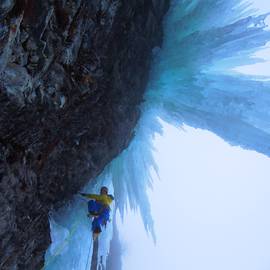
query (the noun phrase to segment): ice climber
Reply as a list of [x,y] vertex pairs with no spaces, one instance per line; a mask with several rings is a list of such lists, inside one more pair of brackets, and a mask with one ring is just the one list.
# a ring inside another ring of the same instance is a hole
[[94,241],[98,237],[102,230],[101,229],[102,226],[106,226],[106,223],[109,221],[110,217],[110,205],[114,199],[113,195],[108,194],[108,188],[104,186],[100,188],[100,195],[95,194],[91,194],[81,193],[79,194],[89,199],[91,199],[88,203],[88,208],[89,216],[93,218],[92,221],[92,227],[93,237]]

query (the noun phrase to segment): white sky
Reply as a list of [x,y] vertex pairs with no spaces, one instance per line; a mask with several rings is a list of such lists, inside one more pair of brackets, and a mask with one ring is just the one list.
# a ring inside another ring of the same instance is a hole
[[181,131],[164,123],[164,136],[157,138],[155,142],[157,148],[156,159],[159,165],[161,181],[156,179],[153,192],[149,192],[157,237],[156,247],[146,234],[139,216],[130,212],[125,218],[124,224],[118,219],[121,240],[124,244],[123,270],[151,269],[156,270],[174,269],[193,270],[270,270],[270,217],[269,213],[270,199],[270,185],[269,178],[270,159],[262,154],[231,146],[215,135],[209,132],[185,126],[185,131]]
[[[266,46],[254,54],[254,58],[259,58],[264,59],[264,62],[250,65],[246,65],[234,68],[234,70],[244,74],[259,76],[270,76],[270,42],[266,44]],[[269,12],[270,12],[270,0],[255,0],[253,1],[251,0],[252,5],[251,5],[253,8],[257,10],[257,14],[263,14]],[[268,16],[265,21],[266,25],[269,27],[267,27],[270,31],[270,16]]]
[[258,14],[260,14],[268,12],[270,9],[270,7],[269,0],[246,0],[250,2],[252,7],[258,10]]

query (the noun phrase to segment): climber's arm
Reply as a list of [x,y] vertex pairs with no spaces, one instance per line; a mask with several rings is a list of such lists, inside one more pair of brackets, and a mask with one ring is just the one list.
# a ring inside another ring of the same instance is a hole
[[90,194],[84,193],[80,193],[80,195],[89,199],[93,199],[97,200],[100,199],[101,196],[96,194]]

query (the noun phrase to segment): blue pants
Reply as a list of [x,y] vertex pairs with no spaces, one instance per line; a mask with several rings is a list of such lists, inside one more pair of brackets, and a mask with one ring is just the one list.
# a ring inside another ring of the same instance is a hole
[[88,203],[88,210],[90,214],[94,216],[94,218],[92,222],[92,231],[96,233],[100,233],[101,231],[101,226],[105,226],[108,221],[109,221],[110,215],[110,209],[109,207],[105,207],[100,203],[94,200],[90,200]]

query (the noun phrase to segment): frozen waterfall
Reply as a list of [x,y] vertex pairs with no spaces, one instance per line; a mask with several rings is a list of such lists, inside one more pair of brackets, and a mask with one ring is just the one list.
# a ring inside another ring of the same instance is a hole
[[[213,0],[173,0],[164,24],[165,33],[163,47],[153,50],[153,59],[150,79],[144,102],[141,107],[142,114],[136,129],[136,135],[129,147],[108,165],[100,176],[84,189],[89,192],[98,192],[100,186],[106,184],[112,190],[116,198],[114,208],[124,218],[127,207],[140,212],[146,230],[155,241],[156,236],[147,191],[153,184],[152,175],[158,175],[158,167],[153,156],[154,149],[153,142],[156,133],[162,134],[161,120],[178,127],[185,124],[195,128],[205,129],[214,133],[232,145],[240,146],[270,156],[270,109],[270,74],[266,73],[267,61],[266,56],[269,51],[270,34],[268,27],[269,18],[267,4],[260,10],[256,10],[256,5],[261,6],[267,1]],[[74,199],[70,204],[51,215],[51,230],[52,244],[47,252],[45,270],[73,269],[78,270],[90,269],[92,248],[90,222],[87,218],[86,201],[74,195]],[[110,242],[113,236],[113,221],[99,239],[98,270],[105,269],[110,247]]]

